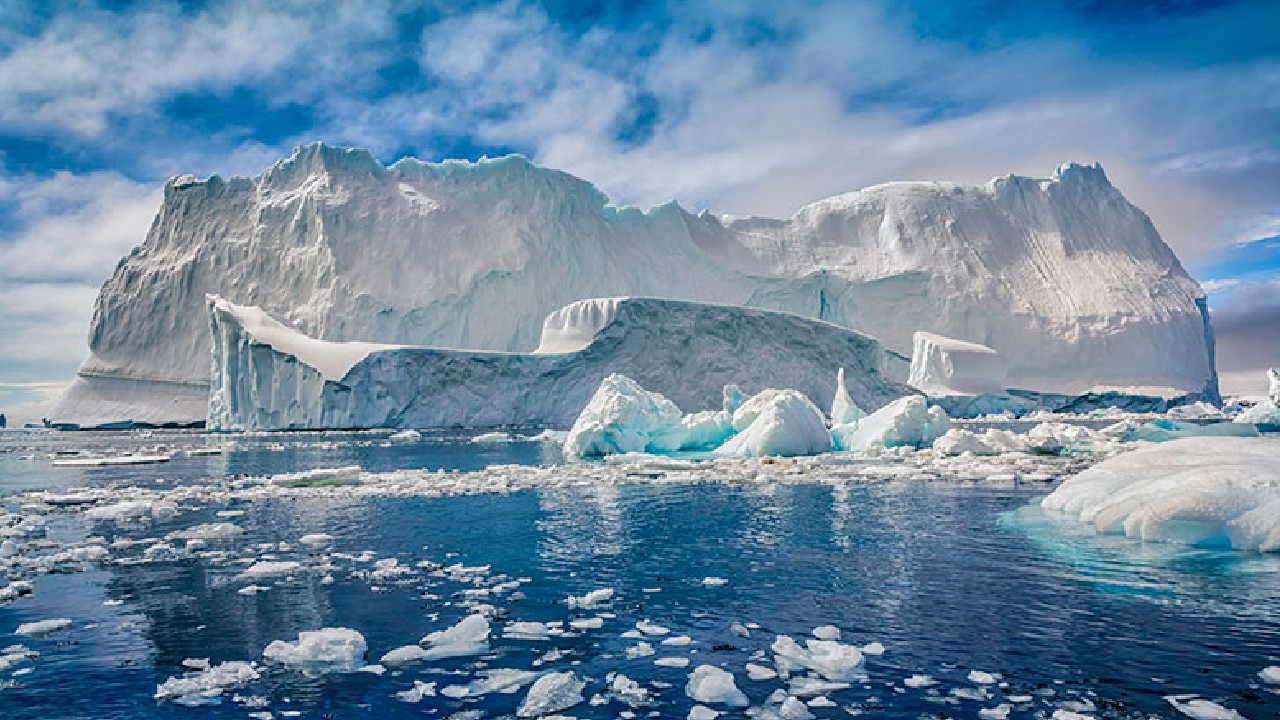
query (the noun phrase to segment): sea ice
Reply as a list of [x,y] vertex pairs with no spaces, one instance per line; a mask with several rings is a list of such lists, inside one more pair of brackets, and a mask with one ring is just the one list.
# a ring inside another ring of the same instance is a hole
[[1121,533],[1133,538],[1264,551],[1280,551],[1280,441],[1264,438],[1209,437],[1184,439],[1142,448],[1113,457],[1070,478],[1041,502],[1046,509],[1065,512],[1105,533]]
[[697,703],[721,704],[731,707],[747,707],[750,703],[745,694],[737,688],[732,674],[712,665],[703,664],[693,670],[686,685],[686,694]]
[[280,640],[273,641],[263,651],[264,657],[310,675],[317,675],[333,672],[352,672],[363,666],[367,645],[362,634],[352,629],[329,627],[314,631],[299,632],[298,640],[293,642]]
[[803,648],[793,639],[784,635],[778,635],[771,647],[775,655],[775,664],[781,673],[788,673],[806,669],[812,670],[827,680],[841,682],[855,679],[860,675],[856,672],[863,662],[863,655],[857,647],[829,640],[807,639]]
[[537,680],[531,687],[516,712],[517,717],[524,718],[538,717],[560,712],[581,703],[584,699],[582,692],[586,685],[585,681],[580,679],[572,671],[566,672],[548,673]]
[[603,588],[591,591],[582,596],[571,596],[566,599],[566,603],[570,609],[594,610],[606,606],[612,599],[615,593],[614,589],[610,588]]
[[1171,695],[1164,698],[1175,709],[1182,714],[1195,720],[1247,720],[1238,712],[1208,700],[1191,696],[1185,696]]
[[69,628],[74,622],[69,618],[56,618],[36,621],[21,624],[14,630],[14,634],[32,637],[42,637]]

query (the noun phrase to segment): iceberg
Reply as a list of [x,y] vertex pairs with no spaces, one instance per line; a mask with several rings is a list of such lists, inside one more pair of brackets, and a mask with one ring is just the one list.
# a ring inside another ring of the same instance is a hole
[[910,395],[894,401],[855,423],[832,426],[831,431],[837,449],[849,451],[861,451],[873,446],[893,447],[906,446],[920,447],[931,444],[947,432],[950,424],[946,413],[939,407],[929,407],[925,399],[917,395]]
[[832,439],[821,411],[804,395],[792,389],[769,389],[758,394],[742,405],[733,415],[732,426],[738,432],[716,450],[716,455],[744,457],[809,455],[832,450]]
[[842,366],[838,371],[837,378],[837,386],[831,407],[830,418],[833,425],[852,423],[866,416],[865,411],[855,403],[849,395],[845,379],[845,370]]
[[[658,413],[665,421],[681,421],[680,407],[696,409],[734,405],[738,390],[720,389],[733,382],[755,392],[771,387],[789,387],[809,397],[829,397],[835,391],[831,368],[847,367],[846,392],[864,407],[879,407],[908,391],[884,376],[887,353],[876,340],[837,326],[788,313],[667,300],[631,298],[576,303],[594,308],[591,313],[566,313],[554,326],[566,334],[564,318],[586,317],[594,334],[588,346],[570,350],[568,340],[555,340],[550,347],[568,352],[516,354],[314,340],[271,314],[211,296],[208,308],[213,341],[208,426],[218,430],[268,430],[330,428],[413,428],[514,425],[570,426],[589,403],[601,412],[641,412],[641,391],[616,382],[593,397],[593,391],[612,375],[623,375],[667,400],[642,411]],[[725,415],[690,416],[681,432],[657,442],[654,447],[677,449],[687,440],[690,446],[714,447],[726,437]],[[624,442],[628,451],[638,448],[633,439],[601,436],[599,442]]]
[[943,396],[955,394],[1000,394],[1006,387],[1006,368],[1000,353],[984,345],[962,341],[927,332],[915,332],[913,340],[913,349],[908,384],[932,396]]
[[1270,552],[1280,551],[1280,441],[1268,438],[1198,437],[1152,445],[1113,457],[1065,481],[1040,503],[1046,509],[1066,513],[1104,533],[1122,534],[1137,539]]
[[663,395],[647,391],[632,379],[618,374],[612,374],[604,380],[574,423],[564,443],[564,452],[567,457],[592,457],[633,452],[667,452],[678,450],[683,442],[679,431],[683,418],[680,409]]
[[[165,185],[163,203],[145,240],[120,262],[98,296],[88,334],[90,354],[50,418],[86,426],[118,422],[197,423],[205,419],[211,336],[204,321],[206,293],[278,314],[316,340],[562,354],[591,341],[591,328],[612,313],[606,300],[576,307],[552,319],[547,314],[587,297],[653,296],[788,311],[875,336],[899,359],[911,352],[915,330],[980,343],[1000,353],[1009,387],[1076,395],[1096,388],[1163,387],[1217,397],[1212,338],[1202,289],[1184,270],[1145,214],[1112,185],[1101,167],[1066,163],[1045,179],[1007,175],[978,186],[928,181],[888,183],[814,202],[784,220],[692,214],[673,202],[646,211],[616,207],[591,183],[516,156],[472,162],[429,163],[407,158],[385,167],[365,150],[308,144],[253,178],[177,176]],[[682,399],[633,372],[627,373],[681,403]]]
[[362,634],[349,628],[324,628],[314,631],[304,631],[299,634],[297,641],[276,640],[267,645],[263,652],[265,658],[282,664],[289,668],[299,670],[309,675],[318,675],[334,672],[351,672],[359,669],[365,664],[364,657],[367,650],[367,644]]

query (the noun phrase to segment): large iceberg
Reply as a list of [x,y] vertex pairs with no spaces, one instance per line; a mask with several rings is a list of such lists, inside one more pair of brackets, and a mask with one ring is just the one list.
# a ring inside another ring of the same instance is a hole
[[1280,551],[1280,441],[1267,438],[1203,437],[1172,441],[1139,449],[1111,458],[1069,479],[1042,501],[1043,508],[1068,513],[1103,533],[1122,533],[1131,538],[1264,551]]
[[[882,369],[887,354],[876,340],[832,324],[787,313],[666,300],[631,298],[581,301],[555,313],[549,321],[555,335],[539,354],[517,354],[315,340],[270,313],[212,296],[207,312],[214,342],[208,413],[210,427],[219,430],[527,425],[570,426],[608,375],[622,374],[675,403],[671,408],[702,409],[737,403],[730,388],[728,404],[721,389],[733,382],[752,393],[772,387],[792,388],[807,397],[831,397],[836,390],[832,369],[845,366],[847,392],[861,407],[878,408],[909,391],[885,379]],[[715,447],[727,434],[724,418],[713,414],[689,417],[680,442]],[[661,407],[645,405],[645,396],[635,394],[626,402],[600,399],[602,432],[623,413],[663,413]],[[613,443],[620,449],[638,449],[639,439],[600,435],[590,442]],[[574,328],[571,318],[579,318],[587,329]],[[679,409],[665,413],[679,419]]]
[[[86,425],[125,420],[159,423],[203,420],[211,339],[204,315],[206,293],[286,315],[290,322],[312,338],[515,352],[534,351],[547,314],[581,298],[644,295],[785,310],[867,333],[905,357],[916,329],[990,346],[1005,360],[1009,387],[1074,394],[1097,388],[1163,387],[1217,397],[1211,339],[1203,294],[1141,211],[1129,203],[1097,166],[1063,165],[1047,180],[1007,175],[976,187],[936,182],[889,183],[815,202],[785,220],[692,214],[672,202],[646,211],[615,207],[589,182],[516,158],[434,164],[406,158],[386,168],[365,151],[310,144],[253,178],[173,178],[146,240],[120,262],[98,297],[89,333],[90,356],[50,417]],[[565,327],[542,333],[544,352],[561,352],[584,341],[596,306],[579,306]]]

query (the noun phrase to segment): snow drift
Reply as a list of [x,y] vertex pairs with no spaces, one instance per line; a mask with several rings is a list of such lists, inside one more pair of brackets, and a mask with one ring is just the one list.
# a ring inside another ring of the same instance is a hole
[[[318,341],[263,311],[210,296],[207,316],[213,339],[209,426],[220,430],[524,425],[570,426],[606,376],[620,373],[687,410],[725,405],[723,387],[735,382],[751,394],[770,387],[792,388],[810,397],[832,397],[836,389],[835,367],[847,368],[846,391],[860,407],[878,408],[910,391],[884,378],[885,351],[876,340],[832,324],[785,313],[669,300],[630,298],[576,303],[557,312],[555,348],[577,347],[562,338],[587,336],[588,330],[569,328],[562,319],[576,317],[591,328],[589,343],[571,352],[519,354]],[[687,429],[715,440],[726,432],[705,416]],[[644,406],[644,390],[637,387],[631,399]],[[603,322],[595,311],[604,303],[611,308]],[[667,413],[679,420],[679,410],[672,406]],[[631,446],[634,440],[609,440]]]
[[[123,259],[99,295],[89,333],[90,355],[52,419],[89,424],[144,417],[152,421],[200,420],[189,401],[208,380],[209,336],[203,308],[207,292],[279,313],[315,339],[528,352],[536,347],[546,314],[582,297],[655,296],[785,310],[867,333],[905,356],[918,329],[989,346],[1005,359],[1009,387],[1074,394],[1097,388],[1157,386],[1217,396],[1204,296],[1142,212],[1126,201],[1098,166],[1063,165],[1047,180],[1005,175],[978,187],[936,182],[890,183],[816,202],[784,220],[692,214],[672,203],[645,211],[615,207],[589,182],[515,158],[433,164],[407,158],[385,168],[365,151],[311,144],[254,178],[178,177],[166,184],[163,204],[144,243]],[[585,340],[570,333],[546,333],[548,351],[561,351]],[[147,385],[122,392],[119,383]]]

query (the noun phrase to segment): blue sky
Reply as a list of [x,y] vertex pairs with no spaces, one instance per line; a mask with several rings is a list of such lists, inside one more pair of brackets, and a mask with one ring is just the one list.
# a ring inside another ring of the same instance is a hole
[[1229,335],[1233,318],[1267,308],[1280,329],[1280,259],[1269,239],[1280,231],[1280,3],[1115,0],[999,2],[461,2],[373,1],[338,5],[291,1],[53,3],[0,1],[0,338],[0,407],[38,401],[67,380],[85,353],[84,335],[96,291],[122,254],[141,241],[158,204],[160,184],[174,173],[254,174],[309,139],[368,147],[384,162],[406,155],[435,159],[515,152],[594,181],[618,203],[655,204],[674,198],[689,208],[741,214],[787,215],[806,202],[884,180],[932,178],[979,182],[1007,172],[1044,176],[1062,161],[1102,162],[1112,180],[1146,211],[1209,293]]

